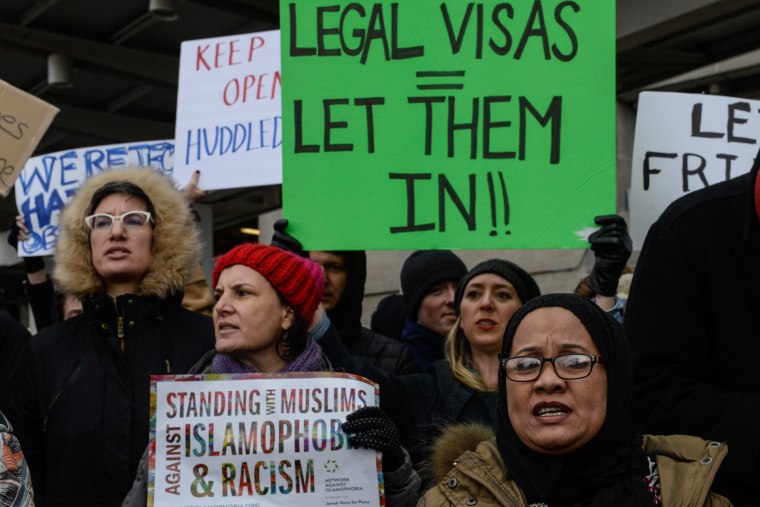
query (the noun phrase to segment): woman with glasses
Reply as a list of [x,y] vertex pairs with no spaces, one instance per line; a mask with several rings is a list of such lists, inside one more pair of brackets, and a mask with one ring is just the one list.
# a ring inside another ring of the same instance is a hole
[[54,279],[62,291],[82,299],[83,314],[45,329],[33,338],[22,376],[22,388],[15,395],[10,416],[30,466],[38,505],[119,505],[129,489],[149,435],[150,374],[185,373],[203,354],[214,347],[212,319],[181,308],[183,289],[193,266],[198,263],[200,244],[194,221],[185,199],[168,178],[150,169],[126,169],[102,172],[86,181],[61,213],[59,238],[56,245]]
[[449,428],[437,442],[433,459],[438,481],[418,503],[424,506],[472,505],[545,506],[653,506],[657,505],[712,506],[732,505],[728,500],[710,492],[711,483],[727,451],[725,444],[687,436],[642,436],[628,418],[632,389],[631,363],[626,339],[621,327],[615,320],[587,299],[569,294],[551,294],[533,299],[516,312],[508,325],[501,350],[496,435],[489,435],[480,428],[461,426]]

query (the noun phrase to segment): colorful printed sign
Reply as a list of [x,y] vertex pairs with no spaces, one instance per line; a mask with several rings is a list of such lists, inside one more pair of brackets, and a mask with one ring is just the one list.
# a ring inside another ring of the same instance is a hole
[[377,386],[363,378],[343,373],[301,373],[295,374],[205,375],[153,376],[151,394],[151,433],[148,506],[214,506],[243,507],[296,506],[313,507],[341,505],[384,506],[383,486],[379,454],[372,450],[351,448],[341,427],[346,415],[364,406],[377,405]]
[[631,176],[631,232],[635,248],[640,249],[649,228],[670,203],[689,192],[747,173],[751,168],[760,146],[760,101],[711,95],[657,92],[645,92],[640,94],[638,103]]
[[30,158],[15,183],[15,193],[17,208],[22,215],[31,237],[18,245],[18,255],[23,257],[51,255],[59,232],[58,222],[60,211],[86,179],[109,168],[122,168],[131,166],[152,167],[158,171],[171,175],[174,167],[174,141],[164,140],[83,148],[52,153]]
[[283,100],[284,214],[290,221],[289,231],[310,249],[521,248],[588,247],[582,229],[593,224],[593,216],[615,212],[615,2],[582,2],[557,0],[527,2],[311,1],[282,1],[280,5],[283,57]]
[[188,182],[196,168],[201,170],[200,186],[207,190],[278,184],[282,182],[282,150],[280,51],[279,30],[183,42],[181,46],[179,84],[175,134],[177,153],[175,177],[181,186]]
[[5,82],[0,79],[0,196],[7,197],[13,187],[15,181],[28,159],[40,141],[59,109]]

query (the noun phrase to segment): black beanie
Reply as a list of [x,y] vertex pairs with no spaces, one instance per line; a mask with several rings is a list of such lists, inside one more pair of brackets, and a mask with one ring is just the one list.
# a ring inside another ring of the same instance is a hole
[[509,261],[500,259],[491,259],[480,263],[467,273],[460,281],[456,291],[455,302],[455,310],[457,315],[459,315],[461,302],[466,285],[475,277],[481,274],[490,273],[495,274],[508,281],[513,285],[522,304],[540,295],[540,289],[531,275],[515,264]]
[[445,281],[452,281],[456,284],[467,272],[467,268],[461,259],[449,250],[421,250],[413,253],[404,263],[400,274],[401,287],[409,318],[415,321],[422,300],[432,286]]

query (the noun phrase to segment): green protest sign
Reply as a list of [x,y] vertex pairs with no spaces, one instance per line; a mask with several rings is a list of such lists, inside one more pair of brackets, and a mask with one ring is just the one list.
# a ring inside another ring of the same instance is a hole
[[281,1],[283,117],[283,213],[292,222],[288,230],[311,249],[518,248],[586,247],[578,233],[593,223],[594,215],[614,212],[615,160],[614,75],[615,25],[614,2],[550,0],[500,2],[359,1]]

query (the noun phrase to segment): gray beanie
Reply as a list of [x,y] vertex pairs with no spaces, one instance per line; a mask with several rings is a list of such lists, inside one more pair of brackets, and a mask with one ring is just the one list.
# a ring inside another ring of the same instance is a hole
[[413,253],[405,262],[401,270],[400,277],[402,291],[409,318],[415,320],[422,300],[432,287],[440,282],[451,281],[457,283],[467,272],[467,268],[461,259],[449,250],[421,250]]

